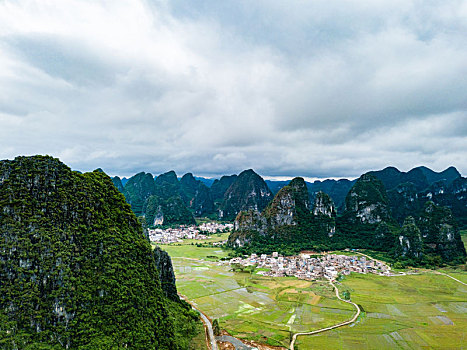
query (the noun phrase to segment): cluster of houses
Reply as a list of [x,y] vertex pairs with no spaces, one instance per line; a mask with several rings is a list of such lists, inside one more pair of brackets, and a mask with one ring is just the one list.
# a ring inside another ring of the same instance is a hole
[[258,274],[275,277],[294,276],[300,279],[313,280],[323,278],[334,280],[339,274],[348,275],[352,272],[360,273],[364,274],[371,273],[383,275],[390,275],[390,268],[385,264],[379,261],[368,259],[364,256],[353,256],[330,254],[323,255],[319,257],[312,257],[308,254],[300,254],[299,256],[283,257],[276,252],[271,255],[261,254],[263,255],[252,254],[247,258],[236,257],[230,260],[228,264],[239,264],[243,266],[254,265],[258,268],[265,268],[269,270],[258,271]]
[[168,244],[181,242],[185,239],[204,240],[209,238],[209,234],[231,231],[234,224],[224,224],[212,222],[204,223],[198,226],[192,225],[191,226],[181,225],[177,227],[162,229],[163,228],[149,229],[148,232],[150,241],[162,244]]

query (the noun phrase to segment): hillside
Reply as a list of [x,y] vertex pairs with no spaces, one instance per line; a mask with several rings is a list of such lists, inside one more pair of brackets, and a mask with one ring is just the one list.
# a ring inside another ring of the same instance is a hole
[[[2,238],[0,253],[0,348],[5,349],[59,349],[63,348],[82,349],[188,349],[189,336],[193,336],[197,318],[184,303],[175,301],[173,280],[164,278],[170,276],[171,262],[167,257],[153,252],[136,217],[132,212],[123,195],[119,193],[108,176],[99,171],[82,174],[72,171],[58,160],[47,156],[17,157],[0,163],[0,234]],[[135,192],[146,193],[142,187],[134,186]]]
[[314,204],[311,209],[306,183],[302,178],[295,178],[287,185],[281,188],[269,205],[261,212],[251,209],[239,213],[236,218],[234,228],[228,240],[228,244],[240,253],[267,253],[275,250],[286,254],[295,254],[303,250],[322,250],[351,248],[376,250],[384,253],[387,259],[402,262],[406,264],[426,266],[438,266],[446,263],[455,264],[465,262],[466,253],[459,234],[458,226],[449,208],[439,206],[432,202],[427,202],[423,210],[415,213],[406,219],[404,224],[401,228],[392,215],[387,192],[382,181],[370,173],[361,176],[354,184],[346,196],[344,212],[337,217],[335,206],[331,198],[323,192],[316,194]]
[[219,217],[224,220],[233,220],[240,211],[253,209],[252,210],[262,211],[269,203],[273,199],[273,195],[264,180],[256,173],[251,168],[240,173],[226,191],[219,210]]

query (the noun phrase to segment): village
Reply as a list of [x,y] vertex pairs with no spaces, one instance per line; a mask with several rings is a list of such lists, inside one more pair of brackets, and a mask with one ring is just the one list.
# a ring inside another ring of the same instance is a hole
[[177,227],[162,229],[163,228],[149,229],[148,232],[150,241],[161,244],[168,244],[181,242],[185,239],[203,240],[208,239],[210,234],[232,231],[233,227],[233,224],[227,223],[223,224],[214,222],[207,222],[209,223],[204,223],[198,226],[192,225],[191,226],[181,225]]
[[259,269],[269,269],[256,272],[266,276],[277,277],[294,276],[300,279],[313,280],[323,278],[332,280],[336,279],[339,274],[344,275],[348,275],[352,272],[360,273],[364,274],[371,273],[382,275],[391,275],[390,268],[384,263],[372,259],[368,259],[364,256],[354,256],[330,254],[323,255],[320,257],[311,257],[310,254],[301,254],[298,256],[284,257],[275,252],[271,255],[261,254],[262,255],[252,254],[247,258],[236,257],[230,260],[228,265],[255,266]]

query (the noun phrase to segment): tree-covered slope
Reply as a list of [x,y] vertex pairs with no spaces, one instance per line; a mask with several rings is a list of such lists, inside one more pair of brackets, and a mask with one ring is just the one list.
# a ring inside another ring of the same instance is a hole
[[148,241],[143,236],[141,227],[122,194],[116,190],[110,178],[101,172],[80,174],[72,171],[58,160],[47,156],[17,157],[0,163],[0,322],[0,348],[5,349],[123,349],[178,349],[187,348],[185,340],[191,333],[181,335],[173,324],[192,324],[196,318],[182,304],[169,301],[161,288],[160,273],[156,267],[156,261]]
[[129,179],[125,184],[123,193],[124,193],[127,202],[130,204],[133,211],[137,216],[141,216],[143,213],[143,209],[145,201],[152,195],[154,195],[156,190],[155,187],[153,176],[149,173],[140,172]]
[[212,198],[210,189],[202,182],[196,179],[191,173],[186,173],[180,180],[180,188],[181,196],[184,201],[186,206],[190,208],[196,216],[200,216],[214,213],[214,203]]
[[251,169],[248,169],[240,173],[224,194],[224,198],[222,204],[220,205],[219,218],[226,220],[234,220],[237,215],[240,211],[253,209],[261,212],[269,203],[274,198],[272,193],[263,179]]

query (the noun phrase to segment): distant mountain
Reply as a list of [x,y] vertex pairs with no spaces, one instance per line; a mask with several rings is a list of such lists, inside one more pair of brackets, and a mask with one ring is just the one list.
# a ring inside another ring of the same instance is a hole
[[[189,306],[177,297],[170,258],[160,251],[153,252],[136,217],[109,177],[100,171],[82,174],[73,171],[57,159],[47,156],[18,157],[11,161],[0,161],[0,273],[0,344],[2,349],[142,349],[188,349],[197,321]],[[130,184],[133,194],[145,196],[147,192],[144,188],[146,174],[142,174]]]
[[[181,186],[174,171],[170,171],[160,175],[155,180],[152,174],[142,172],[133,176],[128,180],[123,188],[123,192],[135,215],[145,217],[147,225],[161,224],[165,225],[178,224],[194,224],[195,222],[193,215],[187,207],[181,196]],[[119,181],[118,177],[114,177],[112,181],[117,188],[119,188]]]
[[153,177],[150,173],[140,172],[129,179],[125,184],[123,193],[128,203],[130,204],[133,211],[137,216],[143,216],[143,207],[146,201],[150,196],[155,194],[155,189]]
[[415,187],[416,191],[421,191],[425,189],[435,182],[442,181],[447,185],[450,185],[453,181],[461,176],[459,172],[454,167],[450,167],[443,171],[438,173],[426,167],[423,166],[414,168],[408,172],[402,172],[393,167],[388,167],[382,170],[368,172],[381,180],[388,191],[393,189],[399,185],[405,183],[412,183]]
[[[436,172],[422,165],[407,172],[403,172],[394,167],[388,167],[382,170],[372,171],[367,174],[377,177],[382,182],[387,192],[388,204],[394,218],[401,226],[408,215],[416,216],[422,209],[427,201],[432,201],[437,204],[449,207],[455,217],[463,227],[467,227],[467,188],[466,181],[454,167],[450,167],[441,172]],[[198,178],[189,173],[178,179],[176,173],[171,171],[157,177],[154,183],[158,191],[157,195],[166,198],[180,195],[185,206],[189,208],[195,216],[205,216],[227,220],[234,220],[236,214],[242,210],[240,202],[248,202],[248,190],[240,183],[236,184],[236,189],[227,193],[232,185],[238,181],[239,175],[223,176],[219,179],[212,179]],[[322,181],[306,182],[310,201],[313,202],[318,193],[323,192],[330,196],[335,205],[336,216],[341,216],[345,209],[345,200],[350,190],[357,180],[340,179],[340,180],[327,179]],[[127,199],[137,215],[143,215],[144,203],[147,199],[147,195],[142,194],[136,195],[134,190],[128,190]],[[288,181],[261,180],[271,193],[265,201],[270,201],[284,186],[288,185]],[[118,189],[121,183],[124,187],[128,183],[115,177],[113,181]],[[248,207],[255,209],[255,205],[244,204]],[[264,203],[259,205],[258,210],[262,208]]]
[[427,202],[419,216],[414,219],[411,215],[406,219],[402,228],[397,238],[396,255],[403,258],[411,259],[412,265],[415,261],[424,259],[434,265],[438,265],[444,262],[452,262],[463,263],[467,255],[456,223],[449,208],[436,205],[432,202]]
[[[335,232],[335,218],[333,214],[333,203],[326,194],[320,194],[319,199],[312,209],[305,181],[301,178],[294,178],[289,184],[281,188],[274,198],[262,212],[252,209],[240,212],[235,219],[234,230],[229,237],[228,245],[235,248],[244,248],[248,250],[267,251],[271,251],[291,246],[290,254],[296,253],[295,249],[313,249],[317,244],[322,243]],[[285,248],[287,252],[289,248]]]
[[197,180],[191,173],[187,173],[181,178],[180,182],[180,186],[181,196],[187,206],[194,212],[195,216],[201,216],[213,213],[214,211],[214,202],[212,198],[210,189],[200,180]]
[[123,193],[124,189],[124,187],[121,180],[118,176],[116,176],[112,178],[112,181],[115,186],[119,191]]
[[269,180],[265,180],[266,183],[271,191],[274,195],[278,193],[280,189],[287,185],[290,181],[290,180],[283,181]]
[[320,192],[323,192],[329,195],[333,200],[336,206],[337,212],[343,212],[345,204],[345,199],[350,189],[354,184],[357,180],[352,180],[342,179],[338,180],[328,179],[322,181],[318,180],[312,183],[307,183],[308,188],[310,195],[310,199],[314,200],[315,196]]
[[237,179],[237,175],[232,175],[228,176],[223,176],[218,180],[219,179],[214,180],[214,181],[210,188],[212,198],[215,203],[220,204],[224,198],[225,193],[229,188],[235,181]]
[[241,172],[224,194],[224,197],[219,209],[219,217],[224,220],[233,220],[240,211],[252,209],[259,211],[262,211],[269,203],[274,196],[263,179],[251,169]]
[[216,179],[211,178],[199,177],[195,176],[195,179],[200,181],[208,187],[211,187],[214,182]]
[[465,195],[467,191],[466,178],[462,177],[455,167],[450,167],[441,172],[435,172],[428,168],[422,166],[413,169],[406,173],[402,172],[395,168],[389,167],[379,171],[369,172],[377,177],[383,182],[388,193],[389,200],[389,204],[395,219],[400,223],[404,222],[405,218],[410,215],[417,215],[427,201],[432,201],[437,204],[449,207],[455,217],[463,227],[467,226],[467,196]]
[[[324,250],[349,248],[370,249],[385,252],[387,259],[394,259],[405,264],[427,266],[439,265],[443,263],[461,263],[465,261],[466,253],[458,231],[457,225],[449,208],[438,206],[432,202],[427,202],[421,212],[416,207],[410,208],[416,211],[416,215],[406,218],[403,227],[399,226],[391,213],[390,200],[383,182],[371,173],[361,175],[352,186],[345,199],[345,208],[341,216],[336,216],[335,206],[330,196],[322,192],[316,193],[313,208],[311,208],[306,185],[302,178],[295,178],[287,185],[280,189],[268,206],[261,212],[252,208],[240,212],[235,219],[234,230],[229,237],[228,245],[244,254],[252,252],[260,253],[278,251],[284,254],[295,254],[302,250]],[[416,170],[411,175],[418,173],[422,171]],[[411,188],[416,187],[410,182]]]
[[154,180],[155,194],[148,198],[145,207],[145,214],[147,225],[155,225],[160,224],[164,225],[181,224],[195,224],[195,220],[192,213],[182,198],[182,187],[174,170],[160,175]]

